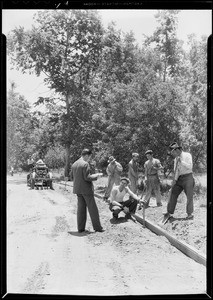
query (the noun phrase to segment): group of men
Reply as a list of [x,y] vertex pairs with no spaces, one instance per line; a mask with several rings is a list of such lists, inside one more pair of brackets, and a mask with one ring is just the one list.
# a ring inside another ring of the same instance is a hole
[[[108,176],[108,182],[104,198],[106,201],[110,197],[109,205],[113,218],[118,219],[119,212],[124,211],[126,218],[131,217],[131,214],[136,212],[137,204],[142,201],[143,205],[148,206],[153,191],[156,198],[157,206],[162,206],[161,199],[159,174],[163,168],[159,160],[153,157],[153,151],[148,149],[145,153],[147,160],[144,165],[145,173],[145,180],[146,194],[143,202],[137,194],[137,188],[139,172],[139,153],[132,153],[132,158],[128,164],[128,177],[121,177],[123,168],[119,162],[112,156],[109,157],[108,164],[106,171]],[[71,180],[73,180],[73,193],[77,195],[78,202],[77,209],[77,227],[79,232],[84,232],[85,230],[88,208],[94,230],[102,233],[104,230],[101,224],[98,209],[95,201],[93,181],[97,179],[104,174],[100,173],[92,174],[90,168],[90,162],[92,155],[92,151],[88,149],[84,149],[79,159],[71,166]],[[184,190],[187,197],[186,211],[188,220],[193,218],[193,194],[194,180],[192,172],[192,157],[190,153],[184,152],[181,146],[174,142],[169,146],[170,154],[174,159],[174,177],[168,202],[166,216],[170,216],[174,213],[179,194]],[[129,196],[128,200],[125,196]]]
[[[147,150],[145,154],[147,158],[147,160],[144,165],[145,173],[145,179],[146,195],[144,201],[148,207],[152,192],[155,193],[158,206],[162,206],[161,205],[160,180],[159,179],[160,172],[163,168],[159,160],[153,157],[153,150]],[[107,167],[106,171],[108,175],[108,183],[104,198],[107,201],[111,194],[113,185],[119,185],[121,178],[121,174],[123,170],[121,164],[117,162],[113,156],[111,156],[108,161],[109,163]],[[128,177],[129,187],[131,191],[135,194],[137,194],[138,187],[139,171],[139,162],[138,164],[139,157],[139,153],[132,153],[132,158],[128,164]]]

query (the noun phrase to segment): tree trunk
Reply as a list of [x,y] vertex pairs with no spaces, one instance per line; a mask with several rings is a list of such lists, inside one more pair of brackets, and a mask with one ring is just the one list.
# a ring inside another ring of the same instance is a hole
[[67,135],[67,141],[65,149],[66,151],[66,158],[64,174],[65,177],[69,177],[70,167],[70,155],[71,137],[71,132],[70,115],[70,100],[71,95],[68,93],[67,92],[66,99],[67,117],[68,122]]
[[69,177],[70,167],[70,145],[66,145],[66,160],[64,174],[65,177]]
[[165,58],[164,65],[163,78],[163,82],[166,82],[166,73],[167,65],[166,60]]

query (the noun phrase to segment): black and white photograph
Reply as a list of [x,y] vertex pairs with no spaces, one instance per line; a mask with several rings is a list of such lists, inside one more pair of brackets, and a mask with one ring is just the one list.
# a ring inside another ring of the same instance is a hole
[[207,184],[207,166],[208,63],[210,42],[212,31],[212,9],[129,9],[71,8],[59,9],[2,9],[2,31],[6,41],[6,181],[6,290],[3,298],[10,294],[21,295],[116,296],[210,295],[207,289],[207,236],[208,213]]

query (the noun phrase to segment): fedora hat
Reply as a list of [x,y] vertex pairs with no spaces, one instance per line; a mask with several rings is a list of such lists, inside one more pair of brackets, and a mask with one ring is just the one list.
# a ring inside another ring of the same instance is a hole
[[171,151],[177,149],[182,149],[182,146],[178,145],[178,143],[176,142],[174,142],[170,144],[169,147]]

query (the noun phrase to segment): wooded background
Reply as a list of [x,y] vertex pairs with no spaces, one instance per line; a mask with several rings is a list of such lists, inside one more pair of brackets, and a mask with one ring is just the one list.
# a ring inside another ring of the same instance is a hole
[[142,171],[145,159],[145,150],[152,149],[155,157],[160,159],[165,168],[165,172],[171,168],[172,163],[167,154],[169,144],[174,141],[182,144],[184,150],[192,152],[195,172],[206,172],[207,126],[207,35],[198,40],[195,35],[188,36],[188,50],[183,49],[183,42],[177,38],[178,10],[160,10],[155,15],[158,25],[152,36],[146,37],[140,46],[136,41],[133,32],[123,33],[112,21],[105,30],[98,12],[94,10],[57,10],[53,11],[41,11],[36,14],[34,26],[29,30],[19,27],[9,33],[7,40],[7,51],[11,62],[19,71],[45,75],[45,83],[56,93],[54,97],[39,97],[34,107],[43,104],[44,110],[32,110],[27,99],[16,92],[16,83],[12,83],[7,96],[7,165],[27,170],[27,160],[33,153],[36,160],[41,152],[45,161],[50,168],[64,168],[65,176],[68,176],[70,166],[80,155],[85,146],[93,149],[93,158],[98,169],[105,170],[109,156],[113,154],[126,170],[132,152],[139,152]]

